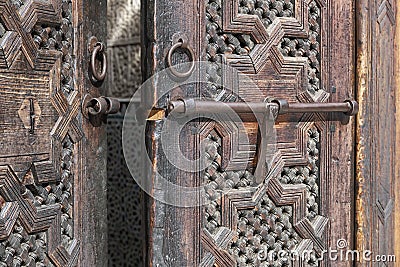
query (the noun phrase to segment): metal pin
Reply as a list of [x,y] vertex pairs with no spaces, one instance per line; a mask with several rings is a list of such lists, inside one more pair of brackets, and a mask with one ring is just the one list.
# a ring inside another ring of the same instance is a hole
[[29,99],[30,105],[30,128],[29,132],[30,134],[34,134],[35,120],[35,115],[34,102],[33,98],[31,98]]

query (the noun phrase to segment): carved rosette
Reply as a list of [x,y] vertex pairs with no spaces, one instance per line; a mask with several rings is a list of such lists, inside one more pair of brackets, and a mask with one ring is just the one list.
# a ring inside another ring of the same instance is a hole
[[6,113],[1,115],[5,126],[0,134],[3,141],[0,160],[0,191],[1,209],[0,216],[1,262],[9,266],[76,266],[79,250],[79,242],[74,238],[73,227],[73,157],[74,146],[84,135],[76,118],[79,112],[80,98],[73,85],[73,45],[72,0],[50,0],[46,1],[32,0],[17,1],[0,0],[0,79],[4,80],[5,85],[0,95],[5,94],[0,102]]

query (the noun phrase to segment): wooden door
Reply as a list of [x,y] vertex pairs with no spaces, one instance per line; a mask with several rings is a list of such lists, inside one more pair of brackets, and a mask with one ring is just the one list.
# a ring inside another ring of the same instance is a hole
[[[163,143],[160,137],[167,119],[149,120],[147,130],[148,150],[152,152],[152,175],[148,177],[152,184],[151,196],[147,201],[147,244],[146,263],[151,266],[351,266],[353,262],[338,262],[318,261],[324,250],[342,247],[354,248],[354,174],[355,120],[342,114],[303,114],[279,116],[275,123],[277,150],[273,153],[268,172],[262,177],[256,177],[255,166],[261,164],[262,128],[258,123],[246,123],[241,130],[234,122],[227,128],[215,121],[198,118],[186,123],[180,134],[180,150],[175,151],[178,156],[194,160],[199,154],[206,157],[210,164],[202,171],[181,170],[167,160],[168,144]],[[178,86],[164,95],[160,92],[165,84],[156,79],[142,101],[150,101],[157,110],[166,108],[170,99],[201,97],[221,102],[263,102],[266,97],[286,99],[291,103],[336,102],[355,98],[355,1],[295,0],[258,1],[248,0],[165,1],[157,0],[143,2],[144,29],[143,46],[144,77],[148,78],[167,67],[169,50],[178,42],[184,42],[194,50],[192,59],[185,50],[173,54],[172,62],[204,61],[209,64],[205,69],[199,68],[192,75],[204,82]],[[204,194],[199,193],[198,198],[207,201],[205,206],[175,207],[158,196],[171,193],[159,183],[159,172],[173,184],[188,187],[204,186]],[[260,258],[258,253],[277,253],[283,250],[300,252],[310,250],[312,255],[305,261],[285,262],[275,257]],[[225,65],[241,72],[224,71]],[[240,159],[243,154],[249,156],[249,160]],[[242,144],[240,136],[248,137]],[[227,170],[225,162],[232,162]]]
[[[387,262],[387,266],[398,266],[400,254],[400,227],[400,204],[399,199],[400,185],[399,148],[400,128],[398,111],[400,102],[399,71],[400,63],[398,39],[400,35],[400,10],[398,1],[366,1],[362,0],[357,3],[357,18],[358,23],[357,30],[358,57],[357,78],[357,92],[360,105],[360,113],[358,119],[357,136],[356,181],[357,185],[356,206],[356,232],[357,250],[364,250],[369,249],[379,255],[392,255],[396,257],[396,261]],[[364,262],[358,266],[381,266],[385,263]]]
[[84,96],[90,94],[95,97],[105,93],[102,85],[92,85],[88,74],[90,54],[88,50],[89,37],[95,36],[101,41],[106,41],[106,1],[54,0],[45,1],[33,0],[22,1],[0,0],[0,7],[0,158],[0,266],[106,266],[106,238],[107,234],[106,219],[105,155],[106,149],[104,127],[94,127],[87,119],[82,116],[81,103]]

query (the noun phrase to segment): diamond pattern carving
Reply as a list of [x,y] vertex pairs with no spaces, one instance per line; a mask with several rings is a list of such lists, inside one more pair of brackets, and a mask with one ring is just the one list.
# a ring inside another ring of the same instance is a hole
[[[2,130],[0,136],[2,140],[0,159],[0,192],[2,203],[0,214],[0,235],[1,245],[7,247],[8,251],[0,254],[0,261],[9,264],[43,264],[39,266],[76,266],[79,251],[79,242],[74,238],[73,225],[73,169],[72,171],[74,145],[84,136],[77,119],[80,107],[80,96],[77,91],[72,90],[72,26],[71,15],[73,3],[69,0],[30,0],[22,1],[0,0],[0,79],[4,85],[0,94]],[[30,125],[30,115],[35,115],[34,131],[28,131],[26,126]],[[35,114],[28,114],[32,102]],[[24,254],[8,253],[13,250],[17,250]],[[27,247],[32,252],[28,255],[25,251]],[[50,33],[51,38],[46,38],[45,32]],[[29,255],[36,255],[34,260]]]

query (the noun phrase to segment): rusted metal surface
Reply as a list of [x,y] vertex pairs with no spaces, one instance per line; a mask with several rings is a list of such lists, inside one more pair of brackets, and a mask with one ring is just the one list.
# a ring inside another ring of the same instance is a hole
[[[106,78],[108,62],[107,64],[107,57],[104,43],[100,42],[97,42],[91,52],[91,62],[90,67],[91,65],[91,71],[93,76],[96,80],[97,81],[102,81]],[[100,61],[101,63],[99,68],[101,71],[100,73],[96,67],[97,58],[100,57],[101,55],[101,59]]]
[[[173,45],[168,52],[167,61],[167,65],[169,68],[169,70],[172,74],[173,75],[178,78],[185,78],[190,76],[193,72],[195,67],[194,58],[194,52],[190,45],[188,44],[187,40],[180,40],[180,41]],[[184,71],[186,72],[181,72],[177,70],[172,62],[173,62],[172,57],[178,48],[182,48],[183,49],[188,53],[189,57],[189,58],[192,63],[189,69],[190,70]]]

